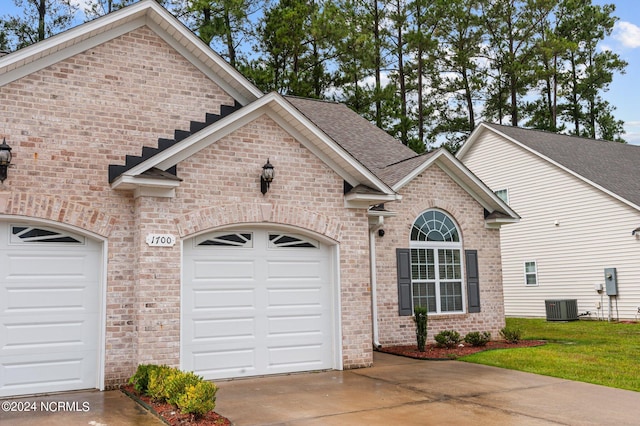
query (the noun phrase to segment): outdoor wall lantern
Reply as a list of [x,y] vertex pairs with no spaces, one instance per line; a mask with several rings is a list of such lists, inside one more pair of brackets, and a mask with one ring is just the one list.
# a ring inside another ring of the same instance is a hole
[[0,145],[0,182],[4,182],[7,177],[7,170],[11,162],[12,157],[11,150],[12,149],[6,142],[6,138],[3,138],[3,142]]
[[263,195],[267,192],[272,181],[275,175],[274,168],[268,159],[262,168],[262,172],[260,177],[261,183],[261,191]]

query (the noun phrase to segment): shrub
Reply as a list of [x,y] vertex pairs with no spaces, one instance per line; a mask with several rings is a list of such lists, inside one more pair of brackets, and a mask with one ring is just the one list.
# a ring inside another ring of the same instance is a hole
[[414,320],[416,324],[416,328],[417,346],[419,351],[424,352],[427,338],[427,307],[414,307]]
[[152,398],[159,401],[166,401],[168,397],[166,386],[168,382],[168,378],[174,373],[174,369],[165,365],[162,365],[150,370],[149,375],[148,387],[146,394]]
[[486,331],[482,333],[478,332],[470,332],[464,337],[464,341],[469,344],[475,347],[484,346],[491,340],[491,333]]
[[184,413],[190,413],[196,416],[201,416],[214,409],[217,389],[216,385],[211,382],[201,381],[194,385],[192,384],[187,386],[183,393],[178,396],[176,403],[179,409]]
[[503,339],[509,343],[514,343],[512,344],[518,343],[521,339],[522,335],[522,331],[518,328],[515,328],[505,327],[500,330],[500,334]]
[[135,390],[156,400],[170,403],[176,406],[184,413],[201,416],[215,409],[215,395],[217,391],[216,385],[191,372],[186,372],[164,365],[156,365],[144,364],[139,366],[136,372],[129,380],[129,384],[133,385]]
[[136,391],[141,394],[146,394],[148,389],[149,375],[151,370],[159,368],[159,366],[150,364],[142,364],[138,366],[135,374],[129,379],[128,383],[133,386]]
[[185,372],[176,370],[166,378],[165,392],[166,396],[166,401],[173,405],[178,405],[178,401],[190,386],[194,386],[203,381],[203,378],[192,372]]
[[439,347],[444,347],[451,348],[457,345],[461,340],[460,334],[456,331],[452,330],[444,330],[437,334],[435,337],[436,342]]

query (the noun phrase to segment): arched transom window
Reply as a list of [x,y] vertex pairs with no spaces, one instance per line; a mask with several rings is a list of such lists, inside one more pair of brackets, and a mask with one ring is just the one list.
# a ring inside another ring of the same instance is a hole
[[427,307],[429,313],[442,313],[463,312],[462,258],[461,253],[462,244],[458,228],[452,219],[446,214],[439,210],[428,210],[421,214],[414,222],[412,227],[410,244],[411,252],[411,270],[413,306]]

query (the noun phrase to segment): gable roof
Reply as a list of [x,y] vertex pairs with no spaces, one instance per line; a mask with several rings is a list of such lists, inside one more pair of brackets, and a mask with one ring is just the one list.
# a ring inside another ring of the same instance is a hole
[[640,146],[559,134],[543,131],[526,129],[501,125],[482,123],[476,129],[458,153],[457,157],[462,159],[475,142],[484,132],[489,131],[499,135],[548,162],[566,171],[580,179],[635,208],[640,210],[640,180],[636,178],[640,164]]
[[363,118],[343,104],[295,97],[286,97],[287,100],[348,152],[395,191],[399,191],[404,186],[429,167],[436,165],[443,170],[490,213],[497,213],[487,219],[487,223],[499,224],[518,221],[520,217],[465,166],[445,149],[439,149],[425,154],[419,155],[396,139]]
[[147,26],[166,42],[178,51],[241,104],[244,105],[260,97],[263,93],[223,59],[171,14],[154,0],[143,0],[83,24],[7,55],[0,58],[0,86],[4,85],[39,70],[143,26]]

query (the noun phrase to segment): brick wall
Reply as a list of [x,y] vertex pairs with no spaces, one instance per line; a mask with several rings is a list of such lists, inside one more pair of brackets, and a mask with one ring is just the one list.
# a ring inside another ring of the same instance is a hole
[[[344,209],[341,178],[267,117],[259,118],[178,165],[178,175],[184,180],[173,199],[142,197],[134,200],[130,193],[113,191],[107,181],[108,164],[124,164],[125,155],[140,155],[142,146],[155,146],[159,137],[172,138],[174,129],[187,129],[191,120],[203,121],[206,112],[218,113],[221,104],[233,104],[233,100],[150,30],[141,28],[0,88],[0,127],[14,153],[8,180],[0,188],[0,213],[58,221],[92,233],[108,241],[105,384],[108,388],[124,382],[139,362],[179,363],[180,307],[180,243],[171,248],[149,248],[143,240],[148,232],[173,233],[185,239],[206,229],[244,222],[272,222],[295,226],[326,236],[339,245],[339,263],[344,367],[371,365],[370,303],[367,220],[363,211]],[[259,173],[267,157],[276,168],[276,177],[266,197],[259,192]]]
[[409,248],[411,226],[416,218],[427,209],[437,208],[446,212],[456,221],[461,233],[463,249],[478,249],[478,260],[480,287],[481,313],[430,315],[428,319],[428,341],[433,341],[433,336],[442,330],[451,329],[458,331],[463,336],[470,331],[490,331],[494,339],[499,337],[499,331],[504,325],[504,319],[499,238],[499,230],[485,228],[483,207],[451,179],[438,166],[432,166],[399,191],[403,200],[387,205],[388,209],[397,212],[397,216],[385,219],[385,237],[376,237],[377,286],[380,342],[383,346],[394,344],[416,344],[415,326],[411,316],[398,316],[397,274],[395,248]]

